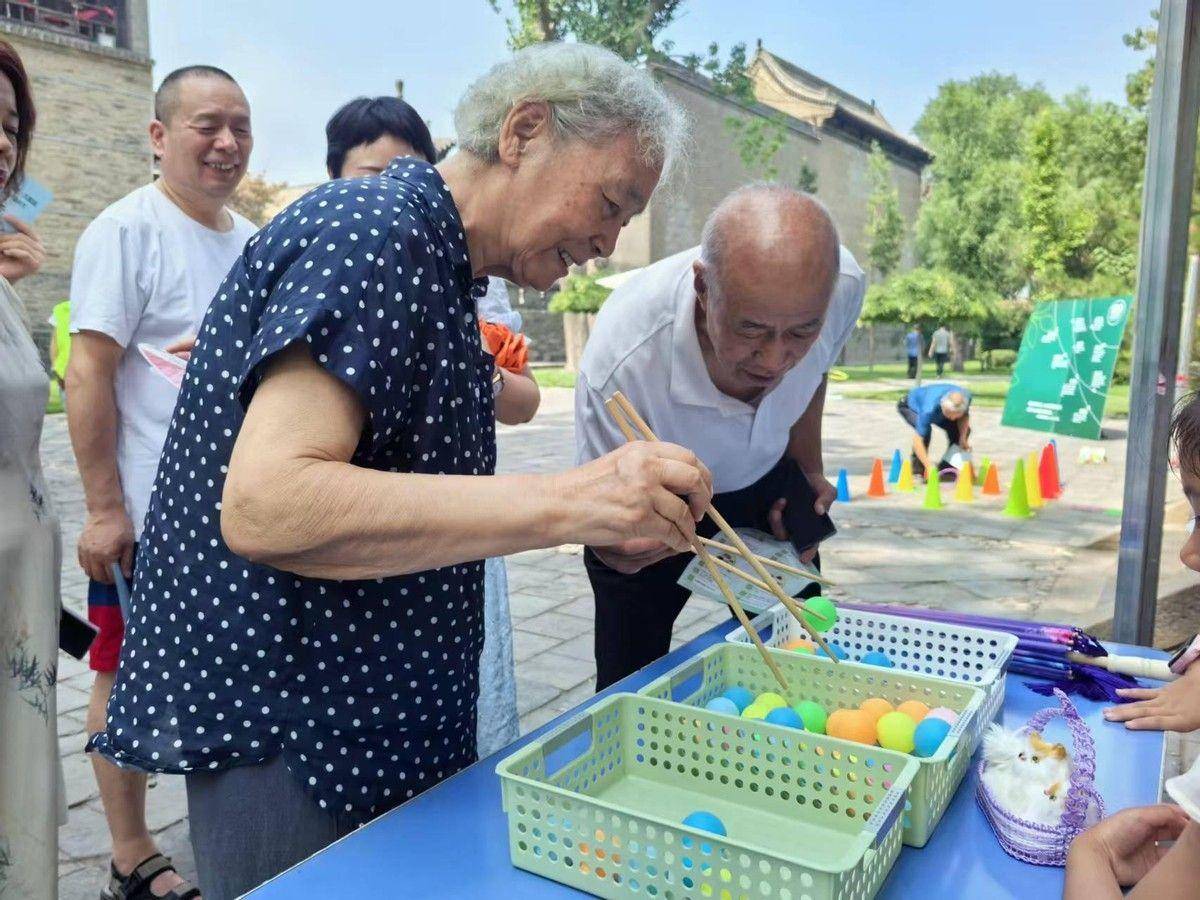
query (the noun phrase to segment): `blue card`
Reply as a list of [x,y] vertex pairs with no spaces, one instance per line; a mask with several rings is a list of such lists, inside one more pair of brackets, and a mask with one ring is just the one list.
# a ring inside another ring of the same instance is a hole
[[[0,210],[0,214],[11,215],[27,224],[32,224],[52,199],[52,192],[43,185],[30,177],[26,176],[19,190],[8,199]],[[0,218],[0,231],[11,233],[14,229]]]

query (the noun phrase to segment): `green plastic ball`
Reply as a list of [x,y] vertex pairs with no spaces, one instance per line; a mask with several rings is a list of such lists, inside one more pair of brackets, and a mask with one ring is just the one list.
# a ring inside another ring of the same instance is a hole
[[816,632],[823,633],[829,630],[838,620],[836,605],[828,597],[818,596],[803,601],[806,608],[803,612],[806,623]]
[[877,722],[877,735],[880,746],[888,749],[910,754],[914,749],[914,737],[917,725],[913,719],[904,713],[896,711],[884,714]]
[[813,733],[826,734],[827,712],[821,705],[813,701],[803,701],[793,707],[796,713],[800,716],[806,730]]
[[769,710],[756,703],[752,703],[742,711],[741,716],[750,719],[764,719]]

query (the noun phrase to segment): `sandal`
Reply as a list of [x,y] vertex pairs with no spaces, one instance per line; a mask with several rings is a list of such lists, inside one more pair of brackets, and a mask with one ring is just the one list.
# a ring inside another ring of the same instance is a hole
[[163,895],[154,894],[150,889],[150,885],[156,877],[167,871],[177,871],[171,861],[160,853],[156,853],[138,864],[128,876],[121,876],[114,864],[110,860],[110,879],[107,887],[101,891],[100,900],[195,900],[201,896],[200,889],[185,880]]

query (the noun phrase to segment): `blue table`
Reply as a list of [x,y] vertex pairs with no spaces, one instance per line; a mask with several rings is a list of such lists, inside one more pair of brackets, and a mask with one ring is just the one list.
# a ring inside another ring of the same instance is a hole
[[[452,897],[557,898],[583,895],[573,889],[513,867],[509,858],[507,821],[501,807],[500,782],[494,770],[498,760],[595,702],[593,698],[556,720],[399,807],[253,891],[252,900],[317,897]],[[929,843],[921,850],[905,847],[878,897],[888,900],[949,898],[1061,897],[1063,870],[1032,866],[1015,861],[1001,850],[975,801],[975,775],[972,767]],[[1122,726],[1102,721],[1103,704],[1072,698],[1095,735],[1099,789],[1110,811],[1157,802],[1164,736],[1157,732],[1128,732]],[[720,641],[734,626],[726,622],[603,692],[634,691],[705,648]],[[1002,717],[1006,727],[1019,727],[1038,709],[1057,704],[1027,689],[1021,676],[1009,675]],[[1138,646],[1109,645],[1115,653],[1153,657],[1162,655]]]

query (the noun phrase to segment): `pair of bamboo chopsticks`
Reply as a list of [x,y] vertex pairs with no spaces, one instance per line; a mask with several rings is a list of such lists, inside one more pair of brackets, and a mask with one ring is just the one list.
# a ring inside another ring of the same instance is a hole
[[[809,570],[800,568],[762,556],[755,555],[764,566],[806,578],[823,585],[833,585],[835,582],[819,573]],[[709,538],[700,537],[699,539],[706,547],[732,554],[739,555],[737,547]],[[724,562],[718,559],[719,564]],[[735,569],[734,571],[745,573]],[[747,578],[751,583],[755,582]]]
[[[740,536],[710,503],[705,510],[732,543],[733,549],[745,559],[760,578],[754,580],[737,567],[723,561],[714,560],[705,547],[705,539],[696,537],[692,540],[692,547],[760,653],[764,661],[784,691],[789,691],[786,680],[750,622],[740,603],[733,594],[723,576],[717,570],[717,564],[775,595],[801,625],[835,663],[839,661],[823,638],[804,618],[799,605],[783,591],[766,570],[761,560],[750,551]],[[657,437],[624,395],[618,390],[604,405],[628,441],[638,440],[632,426],[637,428],[645,440],[656,441]]]

